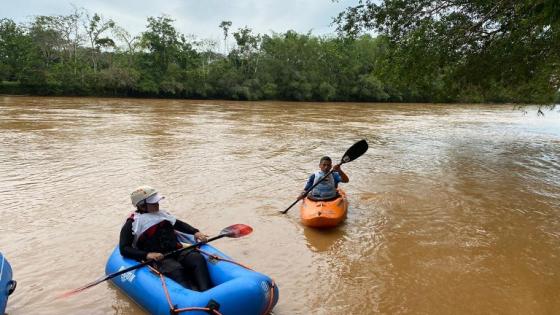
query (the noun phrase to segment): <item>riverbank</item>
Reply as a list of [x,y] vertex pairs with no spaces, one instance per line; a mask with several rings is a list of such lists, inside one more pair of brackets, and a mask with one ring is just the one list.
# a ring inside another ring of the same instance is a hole
[[[47,86],[37,86],[23,85],[18,82],[10,81],[0,82],[0,95],[39,96],[53,96],[76,97],[96,97],[119,98],[142,98],[165,99],[217,100],[238,101],[247,101],[247,99],[231,98],[217,98],[199,97],[163,94],[137,93],[129,90],[123,91],[114,90],[112,91],[105,91],[97,94],[89,92],[85,89],[80,87],[64,88],[59,85]],[[461,101],[437,102],[422,102],[422,103],[445,104],[480,104],[484,103],[491,104],[499,104],[532,105],[536,105],[548,107],[560,104],[560,93],[558,93],[552,103],[533,103],[509,101],[499,102],[484,102],[479,98]],[[273,101],[304,102],[314,101],[325,102],[355,102],[372,103],[373,101],[347,100],[333,100],[329,101],[313,100],[281,99],[257,99],[252,101]],[[374,103],[419,103],[414,101],[406,102],[394,100],[394,102],[388,101],[373,102]]]

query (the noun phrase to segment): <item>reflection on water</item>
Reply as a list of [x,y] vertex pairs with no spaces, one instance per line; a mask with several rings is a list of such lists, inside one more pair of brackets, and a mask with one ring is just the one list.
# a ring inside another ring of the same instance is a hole
[[303,227],[304,234],[307,241],[308,247],[313,251],[317,252],[321,252],[328,251],[335,243],[344,241],[345,234],[344,223],[340,226],[335,228],[329,229],[316,229],[307,227]]
[[[105,261],[117,242],[121,226],[130,211],[129,191],[143,183],[155,186],[166,196],[162,207],[211,235],[236,222],[251,225],[255,231],[245,239],[222,239],[213,244],[234,259],[272,277],[280,287],[280,300],[274,314],[555,314],[560,308],[560,212],[560,114],[554,110],[539,118],[535,110],[517,111],[510,106],[463,105],[243,102],[77,98],[0,97],[0,198],[3,202],[0,229],[0,249],[11,262],[19,286],[8,305],[8,314],[144,314],[140,308],[106,282],[66,300],[54,299],[55,295],[103,276]],[[343,167],[351,181],[344,185],[350,204],[347,222],[331,231],[317,231],[299,225],[297,209],[285,215],[278,213],[292,203],[322,155],[329,155],[336,160],[354,143],[361,138],[369,139],[369,152]]]

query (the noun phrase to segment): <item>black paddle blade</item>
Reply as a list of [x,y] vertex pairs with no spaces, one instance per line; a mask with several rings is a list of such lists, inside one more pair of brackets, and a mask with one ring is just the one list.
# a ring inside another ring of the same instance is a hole
[[354,160],[364,154],[368,149],[368,145],[367,141],[364,139],[357,142],[348,149],[345,153],[342,159],[340,164],[346,163]]
[[237,238],[245,236],[249,234],[253,231],[252,227],[249,226],[244,224],[235,224],[230,226],[223,229],[220,233],[220,235],[224,235],[227,237],[233,238]]

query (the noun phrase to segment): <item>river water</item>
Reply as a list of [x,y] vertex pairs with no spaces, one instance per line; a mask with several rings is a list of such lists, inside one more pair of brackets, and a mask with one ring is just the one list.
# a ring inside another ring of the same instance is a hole
[[[245,102],[0,96],[0,249],[11,262],[19,286],[8,302],[7,314],[146,314],[136,305],[106,281],[71,298],[55,299],[61,293],[102,277],[106,260],[118,241],[120,228],[132,209],[128,195],[137,185],[150,184],[167,196],[160,206],[212,236],[235,222],[253,226],[254,233],[242,239],[222,239],[212,244],[234,259],[272,277],[280,288],[280,300],[273,314],[556,314],[560,309],[560,115],[556,109],[539,116],[535,108],[515,109],[510,105],[457,105]],[[344,225],[330,231],[318,231],[301,226],[297,206],[285,215],[278,213],[294,201],[310,173],[316,170],[321,156],[330,155],[336,163],[349,146],[361,139],[367,139],[371,148],[364,156],[343,166],[351,181],[343,185],[350,200],[349,216]]]

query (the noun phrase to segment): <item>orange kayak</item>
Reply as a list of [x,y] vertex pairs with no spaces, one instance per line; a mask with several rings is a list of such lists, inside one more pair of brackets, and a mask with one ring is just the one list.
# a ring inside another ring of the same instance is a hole
[[339,197],[333,200],[323,201],[315,201],[308,198],[305,198],[300,208],[300,216],[302,224],[306,226],[320,228],[327,228],[336,226],[346,219],[347,214],[348,202],[345,192],[339,188]]

